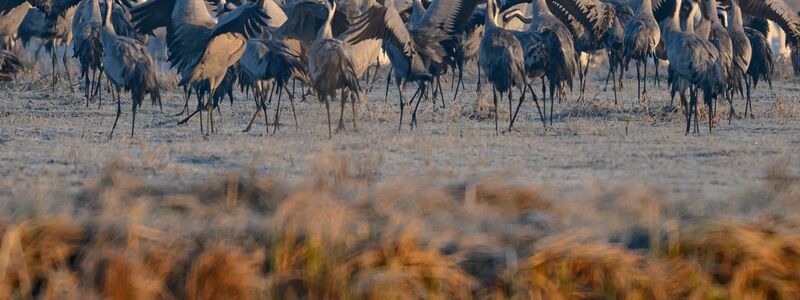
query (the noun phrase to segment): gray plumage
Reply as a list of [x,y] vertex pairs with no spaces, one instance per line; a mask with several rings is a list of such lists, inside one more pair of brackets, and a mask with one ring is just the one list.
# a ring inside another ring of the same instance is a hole
[[[341,112],[338,130],[344,130],[344,107],[347,100],[347,92],[352,93],[357,96],[360,92],[359,82],[350,52],[348,44],[333,37],[331,30],[331,24],[336,6],[334,0],[327,0],[326,5],[329,11],[325,24],[320,29],[318,35],[309,52],[309,74],[313,87],[321,101],[325,103],[328,120],[329,137],[332,136],[330,117],[330,104],[328,98],[335,98],[337,92],[341,90]],[[355,109],[355,97],[351,104],[353,108],[353,117],[354,127],[356,122]]]
[[[247,41],[246,49],[240,60],[239,68],[242,84],[247,84],[246,88],[251,89],[256,99],[256,112],[244,132],[249,131],[260,109],[264,111],[266,123],[266,107],[267,103],[262,90],[267,82],[273,83],[280,93],[284,90],[288,81],[293,77],[309,83],[307,65],[302,59],[300,54],[282,41],[266,39],[252,39]],[[275,127],[277,131],[279,111],[276,111]],[[298,126],[295,113],[295,125]],[[289,96],[293,104],[293,96]],[[292,104],[293,112],[295,106]]]
[[134,135],[136,112],[141,105],[146,95],[150,95],[153,105],[161,103],[159,88],[156,76],[156,69],[155,64],[149,54],[147,47],[138,40],[126,37],[118,36],[114,31],[113,23],[111,22],[112,6],[106,6],[102,36],[102,41],[104,48],[103,58],[104,72],[116,90],[117,104],[117,114],[110,134],[111,138],[121,113],[121,91],[131,92],[132,110],[131,137]]
[[516,86],[522,91],[527,85],[525,78],[524,52],[520,43],[512,33],[502,28],[498,27],[497,22],[498,13],[495,0],[489,0],[487,4],[487,13],[485,21],[485,31],[480,44],[479,57],[481,66],[493,88],[493,95],[495,118],[495,130],[498,131],[498,105],[497,92],[501,95],[501,101],[504,94],[508,93],[509,109],[509,131],[513,128],[512,118],[515,112],[511,111],[512,96],[511,89]]
[[[638,8],[635,15],[625,27],[624,32],[624,44],[625,62],[626,70],[631,59],[636,60],[637,82],[639,89],[640,97],[643,101],[647,101],[647,59],[651,57],[655,60],[656,48],[660,40],[660,29],[653,14],[651,0],[642,0],[641,4]],[[644,63],[644,76],[639,74],[640,63]],[[649,112],[649,104],[647,106]]]
[[[84,93],[86,100],[86,106],[88,107],[92,89],[98,71],[102,72],[103,48],[101,39],[102,31],[102,17],[98,0],[83,0],[77,9],[72,21],[73,39],[73,57],[78,58],[80,65],[80,75],[84,79],[85,87]],[[95,89],[99,92],[100,88]]]
[[[712,100],[721,89],[724,80],[722,67],[719,61],[719,53],[716,47],[710,42],[699,37],[693,33],[681,31],[679,23],[679,9],[682,2],[678,2],[672,18],[666,29],[666,38],[667,56],[670,63],[669,68],[672,75],[681,79],[672,83],[681,82],[691,85],[691,101],[688,105],[684,105],[687,119],[686,133],[688,134],[691,127],[692,113],[695,117],[695,132],[698,132],[697,119],[697,103],[696,88],[701,89],[704,95],[704,102],[709,107],[709,112],[713,112],[712,107]],[[709,113],[709,129],[711,124],[713,113]]]
[[[744,30],[743,18],[737,0],[732,0],[728,12],[728,31],[733,47],[733,58],[730,78],[732,92],[739,92],[740,95],[745,96],[744,86],[743,84],[752,56],[752,50],[750,41]],[[749,96],[746,105],[749,104]],[[749,86],[748,88],[748,97],[749,95]]]

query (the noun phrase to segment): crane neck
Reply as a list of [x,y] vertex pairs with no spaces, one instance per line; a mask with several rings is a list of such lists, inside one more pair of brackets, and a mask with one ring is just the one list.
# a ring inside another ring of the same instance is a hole
[[676,1],[675,9],[673,12],[673,14],[669,23],[667,32],[679,32],[681,31],[680,22],[679,24],[680,16],[680,11],[682,3],[682,0],[674,0],[672,1]]
[[90,0],[89,15],[89,19],[95,21],[100,22],[102,18],[99,6],[99,1],[97,0]]
[[333,17],[335,13],[336,7],[336,2],[332,0],[326,0],[328,1],[326,5],[328,9],[328,14],[325,22],[318,32],[317,40],[327,39],[332,39],[333,37],[331,25]]
[[226,8],[227,2],[227,0],[219,0],[217,4],[217,7],[216,16],[218,19],[223,15]]
[[733,8],[729,10],[729,26],[738,30],[742,31],[744,30],[743,25],[743,21],[741,9],[738,3],[739,2],[735,0],[731,2],[731,8]]
[[719,16],[718,18],[717,11],[717,4],[716,0],[708,0],[706,1],[707,5],[707,16],[706,16],[712,23],[720,23]]
[[413,2],[412,17],[412,22],[416,23],[420,21],[426,12],[426,9],[422,3],[421,0],[414,0]]
[[695,31],[695,19],[699,9],[698,8],[697,4],[693,3],[692,3],[690,12],[686,20],[685,25],[684,32],[690,33],[694,33]]
[[532,15],[536,16],[539,15],[539,16],[544,15],[550,15],[552,14],[549,9],[545,1],[546,0],[533,0],[531,3],[531,11]]
[[107,33],[115,35],[116,34],[113,25],[111,15],[112,17],[113,6],[113,2],[112,0],[108,0],[106,5],[105,16],[104,14],[103,24],[104,32]]
[[650,0],[642,0],[641,4],[638,9],[640,11],[637,13],[641,14],[644,13],[648,13],[652,15],[653,13],[652,5],[652,1]]
[[497,14],[494,0],[488,0],[487,3],[487,10],[485,20],[485,25],[487,29],[494,28],[498,27],[497,18]]

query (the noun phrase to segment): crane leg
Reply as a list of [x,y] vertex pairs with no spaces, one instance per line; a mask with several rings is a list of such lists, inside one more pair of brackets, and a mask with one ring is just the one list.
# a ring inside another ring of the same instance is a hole
[[[255,111],[251,119],[246,127],[242,132],[247,133],[245,132],[249,132],[252,128],[252,126],[259,113],[261,109],[261,105],[259,95],[260,94],[254,91],[253,92],[253,97],[255,104]],[[250,89],[255,89],[252,87],[250,87]]]
[[283,84],[284,89],[289,97],[290,104],[292,111],[293,116],[295,124],[296,130],[299,130],[299,124],[297,119],[295,107],[294,102],[294,95],[289,93],[289,92],[286,86],[284,85]]
[[745,78],[746,92],[746,101],[745,112],[744,117],[747,118],[748,117],[748,113],[752,114],[751,107],[751,82],[749,79]]
[[437,76],[437,87],[441,101],[442,105],[442,109],[446,109],[446,102],[444,99],[444,95],[442,90],[442,86],[440,80],[440,76]]
[[208,128],[207,133],[212,134],[216,131],[214,130],[213,113],[214,106],[213,99],[213,95],[215,95],[216,89],[217,88],[211,88],[211,89],[206,100],[206,107],[208,115]]
[[116,98],[117,102],[117,110],[115,120],[113,124],[112,128],[109,138],[110,141],[113,137],[113,134],[117,125],[118,120],[121,114],[121,105],[120,94],[118,90],[117,92]]
[[[545,129],[546,131],[546,122],[541,108],[538,101],[538,98],[535,93],[531,85],[530,84],[526,84],[531,93],[539,115]],[[516,119],[516,113],[515,111],[515,115],[514,119]],[[518,106],[517,111],[518,112],[519,111],[519,107]]]
[[276,82],[274,85],[275,85],[275,89],[278,94],[278,98],[275,115],[274,122],[273,131],[273,135],[276,134],[276,133],[280,126],[279,119],[280,114],[281,110],[281,102],[283,91],[280,87],[280,84]]
[[638,60],[636,61],[637,77],[637,97],[640,101],[641,99],[641,82],[640,65],[640,61]]
[[[617,86],[616,83],[612,83],[612,88],[614,95],[614,103],[616,107],[618,104]],[[613,79],[616,75],[616,67],[614,67],[613,70],[614,71],[610,70],[611,76]]]
[[[499,117],[498,114],[498,106],[497,91],[496,87],[493,82],[492,90],[493,94],[494,113],[495,129],[495,133],[497,136],[499,131],[498,122]],[[502,98],[502,94],[501,92],[501,96]]]
[[[422,101],[422,97],[427,95],[426,93],[427,87],[426,83],[422,83],[420,89],[420,94],[416,100],[415,106],[413,111],[412,114],[411,126],[411,130],[415,129],[414,128],[417,124],[417,113],[419,105]],[[414,100],[412,97],[412,101]]]
[[52,81],[52,85],[51,87],[52,91],[55,91],[55,87],[57,83],[57,77],[58,72],[57,65],[57,52],[56,54],[57,49],[54,45],[52,50],[51,48],[51,63]]
[[552,127],[553,122],[554,108],[555,86],[557,86],[551,82],[550,87],[550,104],[551,102],[550,111],[550,124]]
[[324,102],[327,114],[328,127],[329,135],[329,139],[332,138],[331,122],[330,113],[330,104],[327,96],[323,95],[321,96]]
[[346,129],[344,123],[344,114],[345,106],[347,101],[345,89],[342,89],[340,96],[340,117],[337,128],[335,132],[337,133],[341,132],[346,131]]
[[463,69],[461,68],[459,68],[458,80],[456,84],[455,91],[453,99],[453,103],[455,103],[459,92],[459,90],[462,86],[463,88]]
[[[385,94],[384,103],[387,103],[388,99],[388,95],[391,81],[392,77],[392,73],[394,69],[394,66],[392,65],[387,75],[386,83],[386,87]],[[400,88],[398,84],[398,86],[398,91]]]
[[64,67],[69,87],[71,93],[74,93],[74,89],[72,85],[71,78],[71,73],[69,67],[67,53],[67,47],[65,46],[63,50],[62,63]]
[[356,92],[352,92],[350,96],[351,98],[351,104],[353,116],[353,123],[354,131],[358,133],[357,120],[357,114],[356,105],[358,98],[358,93]]
[[[515,110],[514,111],[512,115],[510,120],[509,131],[514,130],[514,123],[517,117],[519,111],[526,95],[527,89],[529,86],[526,82],[522,87],[522,93]],[[511,103],[511,97],[509,97],[509,103]],[[534,98],[535,100],[535,96],[534,94]],[[511,110],[509,113],[511,114]],[[538,108],[538,103],[537,106]]]
[[661,86],[660,82],[659,71],[660,62],[658,58],[657,58],[655,54],[652,54],[653,62],[654,62],[655,74],[655,85],[653,86],[657,86],[660,87]]
[[644,75],[642,96],[642,101],[644,102],[646,115],[650,115],[650,107],[648,98],[646,85],[647,69],[647,61],[645,58],[643,66]]
[[131,137],[132,139],[134,135],[136,116],[137,109],[137,105],[136,103],[132,103],[132,114],[131,133]]

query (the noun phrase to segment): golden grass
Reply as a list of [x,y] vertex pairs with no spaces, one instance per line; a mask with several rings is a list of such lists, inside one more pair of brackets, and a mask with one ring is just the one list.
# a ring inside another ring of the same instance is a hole
[[[551,193],[547,187],[522,184],[500,177],[466,182],[449,182],[423,177],[378,180],[371,175],[374,161],[352,167],[344,158],[330,157],[316,166],[316,175],[294,184],[259,176],[233,173],[209,182],[181,187],[152,183],[134,175],[124,162],[111,163],[103,176],[88,184],[72,199],[68,211],[25,219],[7,215],[0,229],[0,299],[512,299],[798,299],[800,291],[800,222],[795,207],[800,184],[798,177],[779,167],[768,170],[766,185],[740,199],[731,199],[729,209],[686,214],[687,203],[668,201],[662,192],[648,187],[588,188],[585,194],[568,196]],[[757,208],[740,204],[755,201]],[[745,215],[735,213],[748,206]]]

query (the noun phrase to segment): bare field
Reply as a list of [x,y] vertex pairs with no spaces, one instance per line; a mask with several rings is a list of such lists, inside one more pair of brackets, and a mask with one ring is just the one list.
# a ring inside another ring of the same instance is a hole
[[[410,132],[406,119],[402,132],[397,130],[399,108],[396,88],[392,87],[388,103],[383,102],[385,68],[366,101],[358,107],[358,132],[352,131],[350,107],[346,109],[347,131],[328,140],[324,108],[313,96],[296,105],[300,128],[294,126],[289,105],[284,96],[281,124],[286,124],[275,134],[264,134],[264,118],[259,116],[251,133],[241,133],[254,109],[253,101],[238,92],[233,106],[225,102],[215,117],[217,133],[209,136],[200,134],[198,117],[183,127],[175,125],[182,117],[172,116],[182,108],[183,99],[170,74],[164,76],[165,85],[174,87],[164,92],[164,112],[146,103],[138,117],[135,137],[129,138],[131,116],[129,103],[123,103],[123,113],[113,141],[108,139],[116,108],[107,96],[101,108],[94,102],[87,108],[81,92],[69,93],[63,81],[53,93],[49,87],[49,80],[39,80],[39,75],[23,74],[18,82],[0,87],[0,173],[3,198],[29,192],[32,184],[53,181],[78,189],[85,179],[96,177],[110,160],[124,158],[141,171],[141,175],[162,182],[189,182],[212,178],[231,171],[245,170],[295,180],[310,174],[320,156],[343,155],[371,176],[381,178],[435,173],[442,178],[459,179],[501,174],[526,182],[551,185],[561,191],[569,191],[590,182],[606,184],[645,184],[655,186],[678,199],[697,198],[718,200],[764,182],[767,168],[777,164],[796,170],[800,169],[800,110],[797,79],[778,79],[772,92],[763,84],[754,93],[755,120],[735,119],[730,126],[724,117],[711,134],[702,122],[700,135],[683,135],[683,115],[670,109],[667,88],[651,88],[653,116],[646,115],[642,104],[636,101],[635,81],[628,76],[619,106],[613,105],[611,89],[601,92],[605,69],[590,71],[586,102],[575,103],[576,93],[555,108],[555,124],[545,132],[530,100],[523,107],[516,133],[495,135],[488,86],[484,85],[484,103],[478,109],[474,75],[467,75],[466,89],[455,102],[449,100],[445,109],[424,101],[420,107],[420,128]],[[507,103],[500,102],[501,131],[507,121]],[[445,99],[452,99],[449,83],[444,83]],[[742,113],[744,100],[735,98],[737,112]],[[334,128],[338,117],[338,104],[332,108]],[[720,115],[727,115],[727,103],[720,102]],[[407,100],[415,90],[409,84],[405,92]],[[270,121],[274,118],[275,102],[270,107]],[[541,96],[537,81],[536,92]]]

